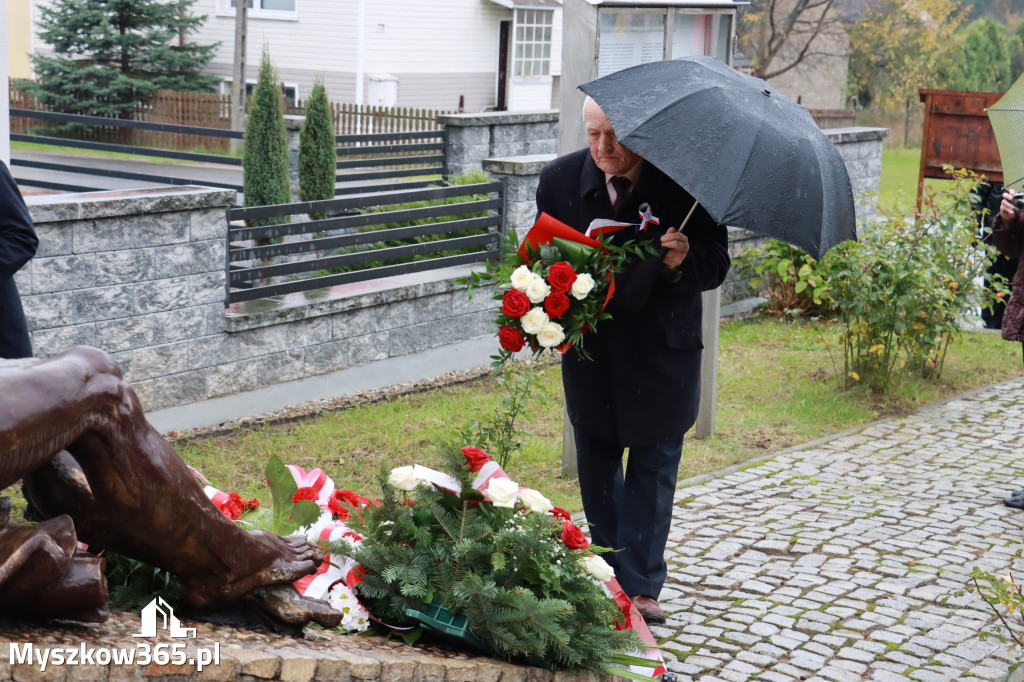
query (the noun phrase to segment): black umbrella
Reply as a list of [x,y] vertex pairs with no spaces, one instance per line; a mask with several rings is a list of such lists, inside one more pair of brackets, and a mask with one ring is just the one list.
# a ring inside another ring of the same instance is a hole
[[855,216],[851,185],[844,163],[833,143],[823,134],[805,108],[782,96],[764,81],[741,73],[718,60],[703,55],[673,60],[653,62],[619,71],[580,86],[603,109],[614,127],[620,143],[653,164],[693,195],[716,221],[783,240],[817,259],[839,242],[856,239]]

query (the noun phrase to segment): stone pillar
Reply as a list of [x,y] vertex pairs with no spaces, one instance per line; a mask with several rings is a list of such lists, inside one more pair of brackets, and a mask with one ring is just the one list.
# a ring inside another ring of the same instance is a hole
[[305,116],[295,115],[285,115],[285,120],[287,140],[287,146],[289,158],[289,176],[292,192],[292,201],[296,202],[300,201],[299,195],[300,187],[298,173],[298,160],[300,144],[300,134],[302,126],[305,120]]
[[862,228],[878,215],[877,194],[879,190],[882,161],[883,140],[889,136],[890,131],[886,128],[862,127],[847,127],[841,128],[827,129],[823,131],[837,148],[847,168],[853,192],[857,221]]
[[445,126],[448,135],[447,150],[449,172],[454,175],[480,170],[484,159],[528,155],[555,154],[557,145],[558,111],[552,110],[539,112],[492,112],[473,114],[447,114],[438,116],[437,121]]
[[555,158],[555,154],[541,154],[504,158],[489,158],[482,161],[483,170],[489,172],[494,180],[507,179],[504,209],[507,227],[515,228],[520,242],[535,221],[537,213],[537,209],[535,200],[540,171],[548,162]]

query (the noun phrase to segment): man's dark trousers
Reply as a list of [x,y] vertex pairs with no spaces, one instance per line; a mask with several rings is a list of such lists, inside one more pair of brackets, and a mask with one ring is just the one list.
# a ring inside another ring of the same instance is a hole
[[645,595],[657,599],[667,574],[664,550],[669,532],[677,475],[683,444],[683,437],[656,444],[629,447],[628,465],[623,473],[623,448],[614,441],[587,435],[576,430],[577,463],[585,514],[589,524],[588,529],[594,544],[624,551],[602,555],[615,569],[617,579],[628,596]]

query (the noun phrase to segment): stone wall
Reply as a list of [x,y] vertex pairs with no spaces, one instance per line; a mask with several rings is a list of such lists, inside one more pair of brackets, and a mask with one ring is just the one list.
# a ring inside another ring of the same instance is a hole
[[235,192],[196,187],[28,197],[29,206],[41,242],[36,257],[17,274],[36,356],[48,356],[78,344],[94,345],[112,354],[149,411],[248,390],[455,342],[491,331],[490,292],[481,290],[470,300],[453,278],[466,275],[468,268],[455,268],[342,286],[225,308],[226,208],[235,202]]
[[442,115],[437,117],[438,122],[445,126],[448,136],[447,162],[450,173],[457,175],[481,169],[482,161],[487,158],[506,157],[555,153],[557,149],[558,127],[558,110],[538,112],[502,112]]

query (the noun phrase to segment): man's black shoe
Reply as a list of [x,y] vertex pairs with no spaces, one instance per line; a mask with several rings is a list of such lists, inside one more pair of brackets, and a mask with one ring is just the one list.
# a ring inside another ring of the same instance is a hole
[[1003,504],[1012,508],[1024,509],[1024,490],[1018,490],[1010,493],[1010,495],[1003,500]]

